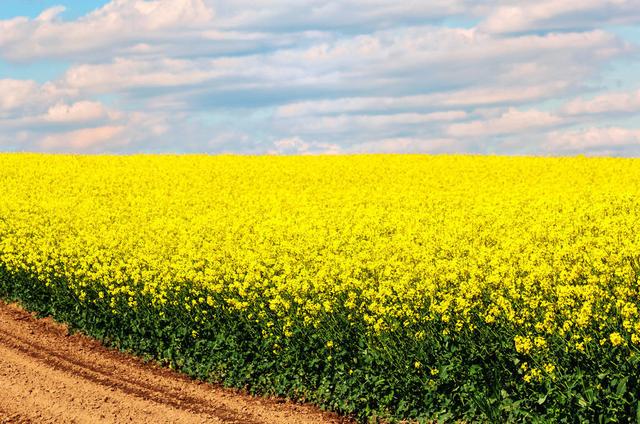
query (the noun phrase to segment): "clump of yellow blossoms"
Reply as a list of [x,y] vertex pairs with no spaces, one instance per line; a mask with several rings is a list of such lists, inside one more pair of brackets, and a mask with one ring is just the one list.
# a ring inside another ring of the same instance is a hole
[[624,338],[617,332],[613,332],[615,333],[610,334],[609,338],[612,345],[614,346],[618,346],[624,344],[625,342]]

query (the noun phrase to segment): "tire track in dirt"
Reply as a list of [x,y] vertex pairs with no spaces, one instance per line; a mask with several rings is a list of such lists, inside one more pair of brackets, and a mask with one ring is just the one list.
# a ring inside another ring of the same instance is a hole
[[79,334],[69,335],[66,327],[47,319],[39,320],[17,307],[0,302],[0,424],[23,422],[168,422],[243,423],[252,424],[265,423],[346,423],[351,421],[332,414],[324,413],[311,406],[301,405],[277,399],[256,398],[234,391],[195,381],[172,371],[104,347],[97,342]]
[[17,413],[11,414],[7,413],[1,406],[0,408],[0,424],[7,424],[19,422],[20,423],[30,423],[30,420],[28,420],[22,417],[18,414]]
[[115,388],[127,394],[138,397],[144,400],[151,400],[158,403],[170,405],[174,408],[201,414],[207,414],[231,421],[249,424],[258,424],[250,415],[233,412],[223,406],[212,406],[202,405],[198,399],[183,395],[178,392],[155,389],[141,382],[135,382],[123,376],[115,376],[109,372],[103,372],[96,367],[79,361],[64,357],[59,354],[40,345],[26,341],[8,334],[0,329],[0,344],[20,352],[24,355],[62,372],[80,377],[92,383]]

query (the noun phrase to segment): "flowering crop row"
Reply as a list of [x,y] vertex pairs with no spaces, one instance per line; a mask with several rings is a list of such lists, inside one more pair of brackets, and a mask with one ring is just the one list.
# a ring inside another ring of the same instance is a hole
[[378,416],[390,419],[587,420],[627,419],[640,411],[640,386],[637,375],[640,345],[640,161],[628,159],[471,157],[463,156],[232,157],[176,156],[90,157],[0,154],[0,295],[67,322],[115,346],[158,359],[195,376],[258,392],[304,399],[362,419]]

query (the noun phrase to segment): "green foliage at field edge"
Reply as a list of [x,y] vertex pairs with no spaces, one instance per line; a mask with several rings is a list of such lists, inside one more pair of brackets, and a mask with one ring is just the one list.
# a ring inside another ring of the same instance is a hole
[[[367,336],[364,323],[358,323],[334,313],[324,327],[321,322],[318,329],[331,328],[332,347],[326,346],[327,334],[310,331],[302,325],[294,327],[286,345],[274,347],[274,340],[284,340],[278,334],[272,338],[264,336],[265,329],[231,307],[212,311],[213,319],[198,324],[184,308],[166,307],[160,310],[143,297],[137,299],[138,307],[133,309],[121,303],[114,314],[108,299],[101,299],[89,289],[89,301],[80,301],[62,280],[48,287],[27,273],[10,273],[0,263],[0,298],[18,302],[43,316],[50,316],[102,341],[107,345],[159,361],[193,377],[247,390],[252,394],[276,395],[314,403],[326,409],[353,416],[362,422],[383,418],[390,421],[409,419],[423,422],[461,420],[492,422],[637,422],[640,415],[640,386],[638,380],[638,358],[624,356],[621,350],[608,348],[585,357],[566,354],[555,381],[533,384],[523,382],[520,359],[513,346],[513,334],[509,328],[485,330],[480,326],[468,334],[462,332],[454,338],[441,334],[446,325],[442,323],[421,344],[402,334],[382,334],[377,337]],[[419,358],[421,366],[416,368],[415,358]]]

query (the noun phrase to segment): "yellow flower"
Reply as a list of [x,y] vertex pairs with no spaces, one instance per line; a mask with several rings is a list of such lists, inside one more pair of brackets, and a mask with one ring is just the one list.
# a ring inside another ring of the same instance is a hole
[[542,380],[542,374],[540,370],[536,368],[531,368],[524,376],[523,378],[525,382],[530,383],[534,382],[538,382]]
[[609,339],[613,346],[618,346],[622,344],[626,344],[625,340],[624,339],[618,332],[615,332],[610,334]]
[[514,339],[515,346],[516,352],[526,354],[530,352],[533,346],[533,344],[530,338],[528,337],[516,336]]
[[544,369],[547,374],[552,374],[554,373],[556,368],[555,365],[551,364],[552,363],[548,363],[544,365]]
[[537,336],[536,336],[534,340],[534,343],[537,348],[545,348],[547,345],[546,341],[543,337]]

